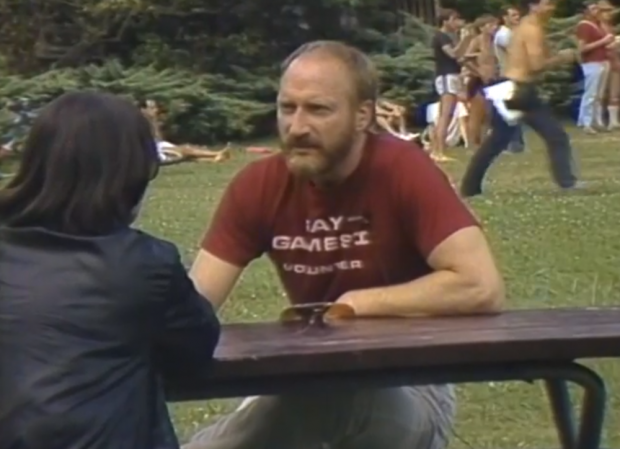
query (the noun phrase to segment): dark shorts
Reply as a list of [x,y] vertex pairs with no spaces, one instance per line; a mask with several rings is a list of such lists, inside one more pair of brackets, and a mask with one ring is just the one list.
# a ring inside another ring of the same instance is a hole
[[467,86],[467,93],[468,99],[474,98],[477,94],[484,95],[483,91],[485,84],[482,79],[478,77],[472,76],[469,80]]

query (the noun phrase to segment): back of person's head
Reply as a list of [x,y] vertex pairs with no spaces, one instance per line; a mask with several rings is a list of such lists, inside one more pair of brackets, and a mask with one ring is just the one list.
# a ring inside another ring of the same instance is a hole
[[158,169],[157,148],[149,123],[138,107],[127,100],[108,94],[92,92],[75,92],[62,95],[44,108],[36,119],[25,141],[20,167],[14,178],[0,192],[0,224],[13,227],[43,227],[59,232],[78,235],[101,235],[109,233],[132,222],[149,182],[156,176]]

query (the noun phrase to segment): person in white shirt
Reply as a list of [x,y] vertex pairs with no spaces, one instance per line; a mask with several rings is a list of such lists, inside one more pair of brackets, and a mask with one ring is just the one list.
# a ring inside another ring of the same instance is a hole
[[[519,23],[521,16],[519,10],[515,7],[508,7],[503,10],[502,21],[503,23],[497,31],[494,37],[494,50],[499,66],[500,76],[503,77],[506,65],[507,50],[512,34],[512,29]],[[525,146],[522,127],[517,125],[513,139],[510,144],[507,151],[511,153],[519,153],[523,152]]]

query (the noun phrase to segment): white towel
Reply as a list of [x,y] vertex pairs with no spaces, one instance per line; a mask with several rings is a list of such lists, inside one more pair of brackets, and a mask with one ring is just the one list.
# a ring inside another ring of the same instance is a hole
[[514,97],[517,85],[512,81],[509,80],[484,88],[485,97],[491,101],[497,110],[506,122],[511,125],[514,125],[518,123],[524,115],[522,111],[512,110],[507,108],[505,101]]

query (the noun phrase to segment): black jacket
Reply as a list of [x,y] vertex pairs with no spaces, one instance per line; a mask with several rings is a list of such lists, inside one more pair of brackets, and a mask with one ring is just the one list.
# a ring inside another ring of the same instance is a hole
[[210,304],[197,293],[184,268],[174,245],[128,227],[104,237],[76,237],[55,233],[39,228],[16,229],[0,228],[0,449],[173,449],[179,447],[167,410],[162,385],[189,373],[203,377],[209,369],[220,332],[219,323]]

